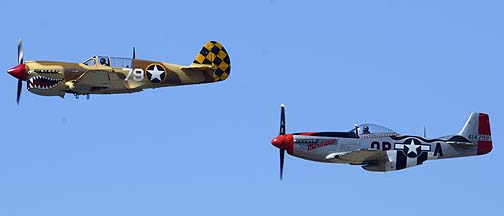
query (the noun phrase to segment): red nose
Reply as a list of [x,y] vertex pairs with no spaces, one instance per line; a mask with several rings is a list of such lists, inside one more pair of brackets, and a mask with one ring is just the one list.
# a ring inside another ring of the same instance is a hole
[[288,134],[286,135],[282,135],[274,138],[271,142],[274,146],[280,149],[287,150],[287,151],[289,154],[293,154],[293,136],[292,134]]
[[279,136],[277,137],[273,139],[272,138],[271,144],[280,149],[284,149],[285,137],[283,136]]
[[24,64],[20,64],[8,70],[7,72],[14,77],[20,80],[26,80],[27,76],[26,69],[26,65]]

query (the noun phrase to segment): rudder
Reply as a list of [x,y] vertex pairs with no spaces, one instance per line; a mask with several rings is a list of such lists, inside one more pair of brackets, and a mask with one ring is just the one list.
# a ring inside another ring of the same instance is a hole
[[477,154],[480,155],[489,153],[493,147],[492,145],[491,132],[489,120],[489,115],[484,113],[479,113],[473,112],[467,121],[462,129],[458,134],[468,139],[472,142],[477,144]]
[[230,74],[231,65],[229,56],[227,52],[223,46],[219,42],[213,41],[208,41],[203,47],[199,53],[194,60],[192,64],[202,64],[215,66],[216,68],[213,75],[214,82],[226,80]]

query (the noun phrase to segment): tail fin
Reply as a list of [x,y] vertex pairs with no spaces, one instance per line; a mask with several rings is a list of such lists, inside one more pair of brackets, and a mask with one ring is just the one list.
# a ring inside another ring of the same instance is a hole
[[473,112],[467,121],[464,126],[458,134],[468,139],[472,142],[477,144],[478,155],[485,154],[489,153],[492,149],[492,143],[490,126],[488,114],[483,113],[479,113]]
[[209,41],[204,45],[199,54],[198,54],[192,64],[201,64],[215,66],[216,68],[213,75],[214,82],[221,81],[225,80],[230,74],[231,65],[229,56],[227,52],[223,46],[219,42],[213,41]]

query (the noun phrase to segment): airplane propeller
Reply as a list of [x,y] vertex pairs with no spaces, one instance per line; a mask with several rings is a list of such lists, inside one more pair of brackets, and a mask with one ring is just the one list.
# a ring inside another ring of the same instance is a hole
[[137,58],[136,57],[136,53],[135,55],[136,51],[135,53],[135,47],[133,47],[133,59]]
[[16,100],[18,106],[19,104],[20,99],[22,88],[22,81],[20,80],[18,80],[17,89],[17,95]]
[[20,38],[18,41],[18,64],[22,64],[24,61],[24,55],[22,47],[22,41]]
[[[279,136],[285,135],[285,106],[283,103],[281,106],[281,114],[280,125],[280,129]],[[279,148],[280,158],[280,180],[282,180],[283,176],[283,169],[284,163],[285,149],[281,148],[280,150]]]
[[[22,42],[20,38],[18,41],[18,65],[22,65],[20,64],[24,63],[24,55],[22,47]],[[21,97],[22,84],[22,80],[20,79],[18,79],[17,92],[17,103],[19,106],[20,95]]]
[[17,104],[19,105],[22,87],[22,81],[27,79],[27,72],[26,67],[24,63],[24,55],[22,47],[22,41],[23,40],[19,39],[18,44],[18,65],[8,70],[7,72],[14,77],[18,79],[17,92]]

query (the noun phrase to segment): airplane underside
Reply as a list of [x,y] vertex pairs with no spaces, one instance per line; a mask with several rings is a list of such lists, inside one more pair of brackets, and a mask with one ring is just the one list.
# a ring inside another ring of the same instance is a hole
[[97,94],[122,94],[138,92],[142,91],[142,89],[109,89],[105,87],[103,88],[98,87],[94,87],[94,89],[88,90],[75,91],[73,90],[65,91],[65,93],[67,93],[77,95]]
[[138,92],[142,91],[142,89],[110,89],[106,87],[94,87],[94,88],[87,90],[57,90],[43,89],[29,88],[28,90],[33,93],[38,95],[45,96],[55,96],[64,97],[66,93],[67,94],[72,94],[76,96],[79,95],[101,94],[122,94]]

